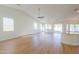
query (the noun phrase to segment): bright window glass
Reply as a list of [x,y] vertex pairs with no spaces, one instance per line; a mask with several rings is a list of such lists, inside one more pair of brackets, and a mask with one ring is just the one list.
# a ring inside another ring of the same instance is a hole
[[14,20],[12,18],[4,17],[3,18],[3,31],[14,31]]
[[79,24],[67,24],[66,29],[66,33],[74,34],[78,34],[79,32]]
[[62,32],[62,24],[54,24],[54,31],[58,32]]
[[50,29],[52,29],[52,25],[48,24],[48,29],[52,30]]
[[34,29],[37,30],[38,28],[38,23],[35,22],[34,25]]

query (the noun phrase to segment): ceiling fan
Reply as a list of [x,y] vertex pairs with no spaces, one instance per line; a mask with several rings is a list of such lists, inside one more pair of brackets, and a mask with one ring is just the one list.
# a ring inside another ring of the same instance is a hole
[[75,12],[79,14],[79,9],[77,8],[73,10],[75,11]]
[[37,18],[40,19],[46,18],[45,17],[41,15],[40,8],[38,8],[38,13],[39,13]]

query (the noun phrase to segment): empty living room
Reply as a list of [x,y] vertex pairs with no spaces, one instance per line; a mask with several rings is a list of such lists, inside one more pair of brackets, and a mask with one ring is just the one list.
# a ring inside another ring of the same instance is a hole
[[0,7],[0,54],[79,54],[79,4],[1,4]]

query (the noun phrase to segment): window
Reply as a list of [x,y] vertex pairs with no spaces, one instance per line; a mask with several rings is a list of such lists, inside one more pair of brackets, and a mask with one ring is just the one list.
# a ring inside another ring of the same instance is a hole
[[66,27],[66,33],[75,34],[79,33],[79,24],[67,24]]
[[52,29],[52,25],[48,24],[48,29],[52,30],[50,29]]
[[14,31],[14,20],[12,18],[4,17],[3,18],[3,31]]
[[45,24],[45,29],[48,29],[48,24]]
[[34,25],[34,29],[37,30],[38,28],[38,23],[35,22]]
[[43,23],[40,23],[34,22],[34,29],[35,31],[46,32],[49,30],[52,30],[52,25]]
[[44,31],[44,29],[43,24],[40,24],[40,30],[43,31]]
[[62,24],[54,24],[54,31],[58,32],[62,32]]
[[48,24],[45,24],[45,29],[50,29],[51,30],[52,29],[52,25]]

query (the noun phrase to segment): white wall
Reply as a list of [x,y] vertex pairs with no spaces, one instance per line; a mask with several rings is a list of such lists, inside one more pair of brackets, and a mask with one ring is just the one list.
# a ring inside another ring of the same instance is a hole
[[[34,19],[33,19],[25,13],[19,10],[17,10],[12,8],[1,6],[0,7],[0,41],[9,39],[17,37],[23,35],[32,34],[33,32],[33,25]],[[3,19],[2,18],[6,16],[6,17],[10,17],[14,19],[14,25],[15,29],[14,30],[16,31],[12,32],[3,32],[3,27],[1,26],[3,26],[2,22],[3,24]]]

